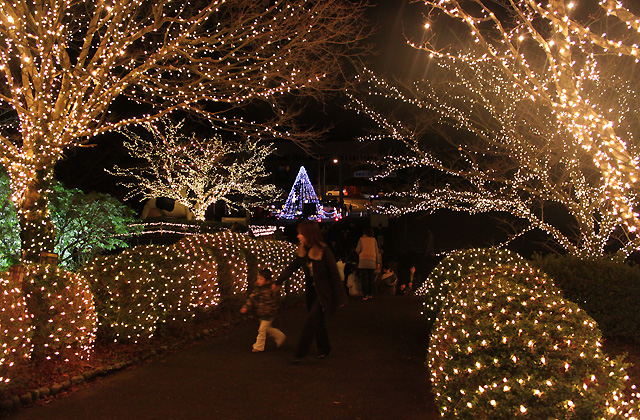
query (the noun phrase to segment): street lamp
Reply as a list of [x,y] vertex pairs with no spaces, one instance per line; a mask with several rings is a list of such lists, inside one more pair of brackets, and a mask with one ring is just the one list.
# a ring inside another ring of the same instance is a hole
[[342,173],[342,169],[341,162],[337,159],[339,158],[334,158],[333,161],[334,164],[338,164],[339,170],[339,208],[341,212],[344,205],[344,195],[343,188]]

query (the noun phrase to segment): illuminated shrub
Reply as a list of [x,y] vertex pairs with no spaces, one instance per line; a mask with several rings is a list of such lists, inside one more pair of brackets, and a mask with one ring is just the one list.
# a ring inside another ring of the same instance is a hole
[[[259,268],[270,268],[277,276],[295,254],[295,246],[280,241],[258,241],[241,234],[227,232],[218,234],[190,236],[169,247],[159,246],[139,246],[115,256],[98,257],[84,266],[81,271],[91,282],[96,299],[99,317],[99,338],[120,341],[148,339],[162,332],[160,329],[184,322],[194,317],[198,311],[217,307],[223,299],[244,299],[247,291],[249,272],[257,273]],[[285,291],[292,295],[301,293],[303,283],[300,271],[285,287]]]
[[21,266],[15,266],[13,271],[0,273],[0,394],[4,390],[11,377],[11,371],[18,364],[26,362],[31,356],[33,346],[32,341],[33,328],[31,322],[31,317],[28,311],[21,285],[20,278],[14,270]]
[[81,274],[69,272],[59,267],[48,265],[26,265],[24,269],[23,288],[29,313],[33,315],[33,350],[32,357],[68,361],[72,359],[88,359],[92,350],[96,335],[96,316],[93,295],[90,289],[88,281]]
[[199,290],[194,273],[194,267],[189,264],[187,259],[177,254],[173,248],[163,248],[151,249],[148,256],[153,265],[154,270],[151,275],[153,287],[157,292],[157,299],[156,306],[160,308],[159,322],[157,328],[183,323],[195,316],[199,298]]
[[218,264],[212,251],[204,247],[198,246],[198,241],[192,238],[180,241],[173,246],[174,250],[179,257],[185,259],[184,263],[186,267],[190,267],[192,278],[195,283],[196,303],[199,308],[205,310],[217,307],[220,303],[221,299],[221,295],[218,283]]
[[601,419],[626,418],[622,415],[637,414],[637,401],[626,400],[621,392],[625,384],[624,366],[619,359],[609,360],[600,349],[600,333],[594,321],[574,303],[564,300],[560,292],[535,269],[522,265],[490,269],[470,275],[458,283],[454,292],[450,293],[434,326],[429,352],[431,379],[441,415],[447,419]]
[[183,251],[190,250],[202,256],[212,256],[217,265],[218,286],[223,299],[241,295],[247,290],[248,272],[248,267],[244,252],[232,239],[238,234],[230,232],[221,232],[216,234],[192,236],[183,239],[173,247],[181,248]]
[[[295,245],[284,241],[268,240],[257,240],[241,233],[229,232],[220,232],[215,234],[208,235],[192,236],[184,239],[174,246],[181,248],[186,252],[191,250],[205,261],[209,259],[208,254],[218,263],[218,275],[221,280],[221,292],[224,298],[241,297],[247,292],[249,283],[254,281],[259,269],[267,268],[271,270],[275,279],[294,257],[297,249]],[[304,284],[302,271],[300,270],[282,287],[285,295],[297,296],[303,292]]]
[[525,260],[517,254],[507,250],[492,248],[486,249],[471,249],[454,251],[441,261],[434,269],[420,288],[414,293],[424,298],[424,313],[430,322],[434,321],[453,285],[463,278],[474,273],[505,264],[528,264]]
[[[271,270],[274,279],[278,277],[290,262],[294,259],[297,252],[297,246],[287,242],[274,240],[260,240],[256,242],[254,249],[258,256],[257,262],[259,270],[266,268]],[[283,295],[293,297],[301,295],[304,291],[305,284],[304,275],[302,270],[297,270],[288,281],[283,284],[282,291]]]
[[187,259],[168,252],[165,246],[139,246],[115,256],[98,257],[83,267],[82,272],[92,280],[92,285],[96,298],[99,317],[99,337],[110,340],[132,340],[136,342],[140,339],[153,337],[161,325],[174,320],[192,317],[197,298],[197,286],[192,278],[193,270]]
[[555,283],[563,292],[565,298],[577,303],[591,316],[595,319],[605,338],[620,340],[634,344],[640,344],[640,311],[638,311],[638,301],[640,301],[640,271],[638,267],[603,259],[597,260],[582,260],[572,256],[549,255],[544,257],[536,257],[532,263],[552,277]]

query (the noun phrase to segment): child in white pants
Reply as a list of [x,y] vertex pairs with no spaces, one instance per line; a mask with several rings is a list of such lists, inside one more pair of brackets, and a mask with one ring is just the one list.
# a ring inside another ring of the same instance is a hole
[[266,337],[269,336],[275,340],[277,347],[280,347],[286,339],[286,335],[276,328],[272,327],[273,320],[277,314],[279,309],[278,300],[279,294],[276,286],[273,284],[271,270],[264,269],[259,271],[254,288],[247,300],[245,304],[241,309],[241,313],[246,313],[249,309],[253,308],[260,320],[260,324],[257,337],[252,350],[254,352],[261,352],[265,350]]

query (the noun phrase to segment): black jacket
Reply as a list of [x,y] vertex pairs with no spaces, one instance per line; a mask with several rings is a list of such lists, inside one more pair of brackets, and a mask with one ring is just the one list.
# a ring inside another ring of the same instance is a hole
[[327,247],[320,249],[314,248],[308,249],[302,246],[298,250],[296,257],[284,270],[276,281],[276,285],[281,285],[285,280],[289,279],[296,270],[302,268],[305,274],[306,292],[307,304],[309,308],[317,297],[325,314],[330,315],[334,314],[337,308],[345,304],[347,300],[346,292],[337,267],[334,255]]

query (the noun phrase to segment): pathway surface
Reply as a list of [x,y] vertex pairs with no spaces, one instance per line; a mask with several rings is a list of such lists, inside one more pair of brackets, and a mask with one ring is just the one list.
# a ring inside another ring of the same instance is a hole
[[305,314],[303,307],[286,310],[275,323],[288,335],[287,343],[279,349],[269,342],[265,353],[252,353],[251,348],[257,329],[257,321],[240,324],[225,336],[207,338],[186,349],[158,357],[146,363],[91,382],[65,395],[38,406],[22,409],[7,416],[7,420],[184,420],[188,419],[261,420],[392,420],[429,420],[438,418],[428,382],[428,371],[424,364],[427,350],[427,331],[419,300],[400,296],[379,298],[368,301],[352,300],[329,321],[329,331],[334,351],[327,359],[318,360],[312,356],[300,364],[290,364],[293,351]]

